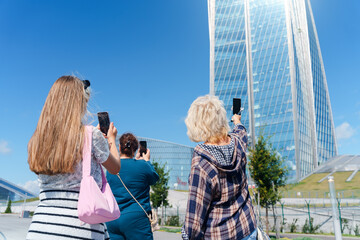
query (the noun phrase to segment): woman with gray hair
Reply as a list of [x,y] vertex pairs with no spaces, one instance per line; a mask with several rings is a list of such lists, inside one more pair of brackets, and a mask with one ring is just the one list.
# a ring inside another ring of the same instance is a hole
[[191,170],[189,178],[189,193],[185,223],[182,229],[182,239],[256,239],[256,222],[255,213],[251,202],[246,175],[246,165],[247,133],[245,128],[241,123],[241,115],[235,115],[231,117],[235,125],[231,133],[226,116],[226,112],[221,101],[215,96],[208,95],[197,98],[191,105],[185,121],[188,130],[187,133],[190,139],[195,142],[204,142],[195,147],[191,166]]

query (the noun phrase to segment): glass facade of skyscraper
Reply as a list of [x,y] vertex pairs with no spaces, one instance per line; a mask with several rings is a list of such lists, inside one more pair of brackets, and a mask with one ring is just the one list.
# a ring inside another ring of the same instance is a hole
[[336,151],[336,144],[334,136],[335,135],[330,104],[329,96],[325,72],[321,54],[320,47],[318,39],[312,12],[311,9],[310,2],[306,1],[307,20],[309,32],[309,39],[311,59],[311,63],[313,82],[313,86],[315,105],[316,123],[317,135],[317,139],[318,163],[319,165],[325,161],[329,158],[333,156]]
[[210,93],[218,96],[223,102],[230,118],[233,97],[241,98],[244,109],[242,116],[242,121],[247,128],[252,142],[261,133],[270,137],[272,145],[285,159],[290,169],[290,180],[296,180],[309,173],[317,166],[337,153],[331,109],[324,68],[322,61],[319,43],[309,1],[303,0],[208,0],[210,48]]
[[147,141],[147,147],[150,149],[151,161],[155,161],[161,164],[165,164],[165,171],[169,171],[169,180],[168,185],[171,189],[188,190],[188,178],[190,173],[191,163],[194,148],[174,143],[159,140],[148,138],[138,137],[138,141]]

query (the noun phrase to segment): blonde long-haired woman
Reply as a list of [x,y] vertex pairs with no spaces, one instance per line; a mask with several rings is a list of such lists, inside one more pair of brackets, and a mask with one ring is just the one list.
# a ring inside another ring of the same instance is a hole
[[[44,105],[35,131],[28,145],[28,162],[31,170],[37,174],[40,187],[40,202],[34,214],[26,239],[109,239],[105,224],[85,224],[78,219],[77,204],[82,174],[82,151],[85,133],[85,127],[83,121],[85,115],[90,94],[90,82],[86,80],[82,81],[73,76],[61,76],[53,85],[48,95]],[[120,159],[115,143],[117,130],[111,122],[106,141],[103,135],[97,128],[93,128],[92,139],[91,173],[100,188],[102,184],[101,171],[101,164],[112,174],[118,173],[120,169]]]

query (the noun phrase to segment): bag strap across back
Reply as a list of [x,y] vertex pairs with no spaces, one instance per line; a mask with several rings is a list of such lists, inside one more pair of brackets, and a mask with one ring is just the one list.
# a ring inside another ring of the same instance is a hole
[[[85,128],[85,133],[84,144],[82,154],[82,177],[90,176],[91,170],[91,159],[92,131],[93,127],[89,125],[86,125]],[[104,187],[105,186],[107,182],[106,177],[103,170],[101,164],[100,167],[102,175],[102,187]]]
[[132,194],[126,186],[122,180],[119,174],[119,172],[117,175],[123,185],[128,192],[136,202],[142,209],[147,216],[149,217],[149,216],[148,214],[142,206]]

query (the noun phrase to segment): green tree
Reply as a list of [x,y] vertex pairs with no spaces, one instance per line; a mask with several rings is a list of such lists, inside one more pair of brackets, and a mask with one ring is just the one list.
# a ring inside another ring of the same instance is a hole
[[[159,176],[159,180],[156,184],[151,186],[151,189],[150,198],[153,208],[157,209],[160,207],[165,207],[169,206],[168,197],[168,192],[169,188],[168,184],[169,178],[169,172],[165,170],[165,164],[160,164],[160,163],[156,161],[152,161],[152,163],[156,172],[157,172]],[[162,213],[162,223],[164,222],[163,219],[163,210]]]
[[6,207],[5,213],[12,213],[11,208],[11,203],[12,203],[10,199],[8,202],[7,209]]
[[[261,132],[253,148],[250,148],[249,165],[250,175],[253,180],[257,186],[257,189],[260,194],[260,205],[266,209],[266,227],[267,233],[269,232],[268,211],[269,207],[272,207],[275,216],[275,210],[274,208],[275,204],[281,200],[280,189],[286,185],[287,175],[288,170],[284,165],[284,161],[280,155],[272,147],[268,142],[269,138],[265,138]],[[276,226],[276,217],[275,219],[275,224]]]

